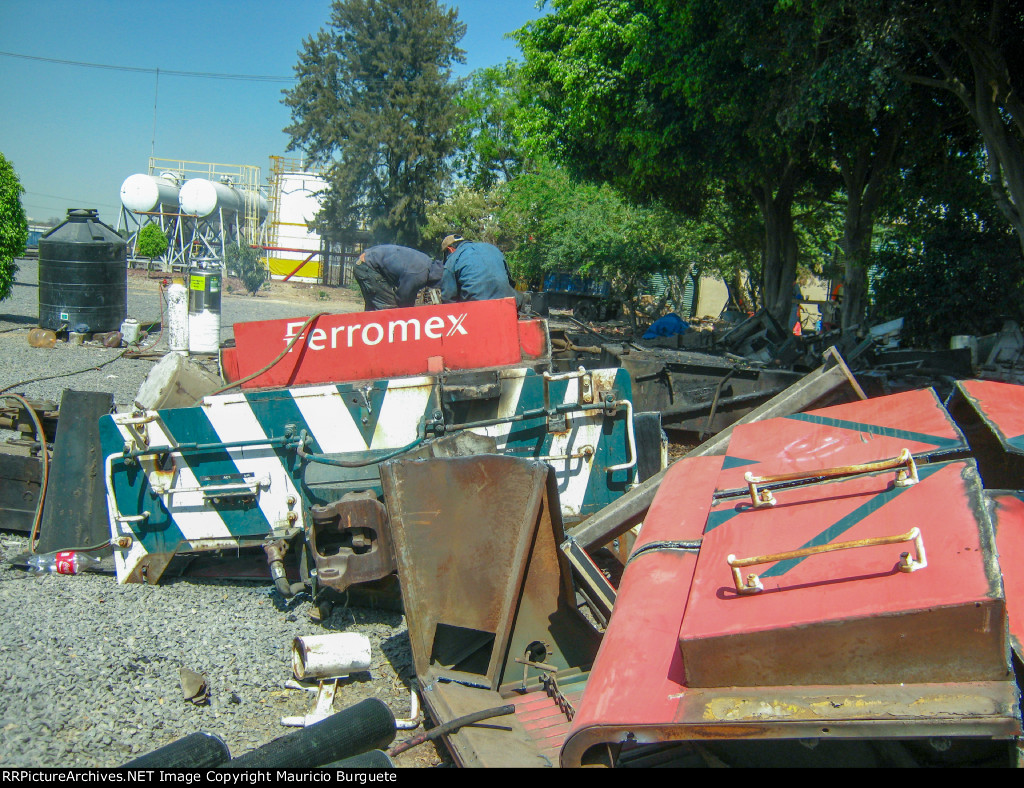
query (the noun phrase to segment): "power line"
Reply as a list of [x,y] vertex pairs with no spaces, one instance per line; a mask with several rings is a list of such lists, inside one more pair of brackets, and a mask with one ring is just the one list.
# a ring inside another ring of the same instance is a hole
[[112,65],[67,60],[0,51],[0,56],[57,64],[136,73],[161,74],[167,75],[200,78],[259,82],[282,83],[293,83],[297,80],[293,77],[261,75],[249,75],[208,72],[195,72]]

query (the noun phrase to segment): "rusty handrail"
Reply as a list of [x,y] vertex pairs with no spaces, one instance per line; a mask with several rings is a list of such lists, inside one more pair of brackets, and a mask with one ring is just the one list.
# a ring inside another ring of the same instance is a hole
[[756,476],[748,471],[744,476],[751,498],[751,505],[755,508],[762,508],[774,506],[776,502],[771,490],[760,488],[759,485],[806,480],[814,482],[888,470],[897,470],[895,486],[902,487],[914,485],[919,481],[916,464],[910,450],[904,447],[896,458],[874,462],[808,471],[801,471],[769,476]]
[[764,590],[758,575],[752,573],[743,578],[740,570],[747,567],[807,557],[828,552],[901,543],[913,541],[917,555],[917,559],[912,559],[907,551],[900,555],[899,569],[903,572],[911,572],[927,567],[927,561],[920,529],[916,527],[904,534],[869,538],[858,540],[820,545],[784,552],[740,559],[731,553],[727,558],[727,562],[732,571],[736,592],[741,595],[752,595]]

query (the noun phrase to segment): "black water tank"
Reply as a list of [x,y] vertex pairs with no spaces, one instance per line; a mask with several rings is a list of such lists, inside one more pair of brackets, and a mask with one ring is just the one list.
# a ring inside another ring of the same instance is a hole
[[39,327],[56,331],[64,327],[73,332],[92,333],[118,330],[127,313],[127,283],[126,242],[111,228],[100,221],[97,209],[71,209],[68,213],[66,221],[40,238],[38,267]]

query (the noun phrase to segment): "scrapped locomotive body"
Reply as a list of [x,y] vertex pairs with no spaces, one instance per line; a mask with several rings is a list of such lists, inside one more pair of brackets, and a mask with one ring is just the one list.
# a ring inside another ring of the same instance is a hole
[[[736,428],[726,456],[687,460],[672,468],[655,500],[623,576],[616,607],[561,754],[562,765],[578,764],[616,749],[620,757],[639,756],[645,745],[684,742],[697,757],[739,764],[761,762],[766,742],[805,740],[820,748],[819,759],[843,758],[843,746],[861,740],[886,743],[852,758],[883,763],[921,758],[920,747],[941,761],[940,749],[957,739],[964,762],[994,758],[1009,763],[1020,728],[1018,690],[1010,660],[1007,604],[992,523],[978,471],[962,433],[931,391],[916,391]],[[645,665],[624,657],[641,633],[650,653]],[[964,749],[964,741],[978,744],[974,756]],[[676,596],[663,594],[666,584],[681,590]]]
[[[1011,645],[1018,651],[1024,586],[1016,566],[1024,552],[1023,476],[1008,490],[985,490],[986,472],[1004,471],[1009,463],[975,461],[976,431],[960,426],[930,389],[893,395],[735,427],[726,455],[684,458],[669,469],[642,525],[621,577],[608,626],[590,653],[567,652],[566,623],[545,632],[537,611],[507,627],[539,653],[502,653],[506,671],[487,688],[441,681],[437,663],[421,672],[425,701],[439,722],[503,703],[515,704],[515,715],[502,720],[502,729],[470,729],[449,735],[448,744],[460,764],[496,766],[805,765],[1010,765],[1016,762],[1021,716]],[[1005,452],[1015,450],[1024,386],[986,390],[959,384],[974,417],[1002,435]],[[1002,404],[986,413],[983,394]],[[399,465],[388,472],[402,482]]]
[[[99,427],[105,461],[111,534],[115,544],[118,581],[155,581],[175,554],[259,545],[309,532],[314,522],[309,511],[335,504],[351,493],[381,492],[378,464],[385,459],[426,445],[443,436],[467,431],[490,439],[494,452],[549,462],[556,470],[563,515],[573,522],[601,508],[636,482],[637,460],[628,372],[620,370],[579,371],[555,376],[520,367],[462,376],[444,375],[264,390],[209,396],[197,407],[104,416]],[[357,553],[369,551],[377,537],[373,528],[365,545],[348,546]]]

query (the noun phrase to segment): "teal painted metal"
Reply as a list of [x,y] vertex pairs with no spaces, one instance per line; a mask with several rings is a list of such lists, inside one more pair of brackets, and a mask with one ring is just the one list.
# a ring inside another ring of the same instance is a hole
[[[621,403],[632,396],[629,373],[621,369],[588,371],[588,387],[577,378],[547,380],[548,402],[544,403],[545,378],[527,368],[497,371],[496,396],[450,401],[441,378],[423,377],[257,391],[208,397],[199,407],[162,410],[143,418],[141,427],[137,418],[117,414],[100,418],[101,447],[110,470],[108,499],[112,536],[131,544],[117,553],[118,580],[125,583],[146,557],[262,544],[268,537],[289,538],[304,528],[309,507],[336,501],[348,491],[369,490],[382,494],[377,464],[400,448],[444,432],[435,427],[483,421],[499,422],[470,430],[495,438],[499,454],[547,461],[554,468],[564,520],[576,523],[619,497],[636,482],[636,466],[608,471],[635,459],[625,407],[600,408],[607,398]],[[305,453],[363,465],[346,469],[308,462],[295,450],[302,440]],[[563,411],[566,424],[549,423],[548,412]],[[141,443],[136,434],[145,429],[147,443]],[[237,488],[231,492],[221,492],[225,485]]]

